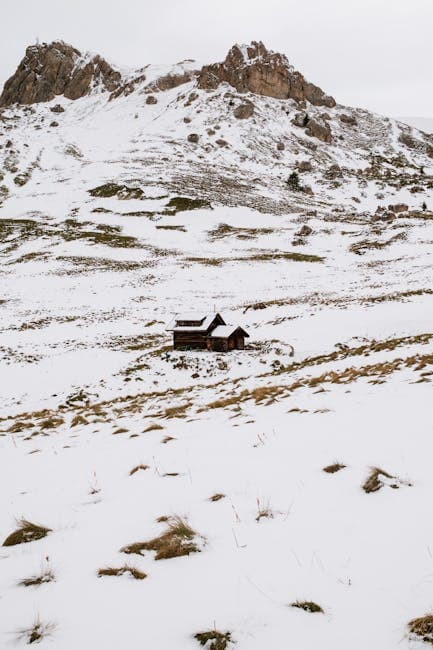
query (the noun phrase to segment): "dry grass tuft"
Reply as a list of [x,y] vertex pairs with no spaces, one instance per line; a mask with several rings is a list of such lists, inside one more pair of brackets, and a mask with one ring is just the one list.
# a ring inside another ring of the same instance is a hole
[[[379,468],[373,467],[369,476],[363,484],[362,489],[367,493],[371,493],[379,491],[385,484],[382,479],[384,477],[392,480],[396,478],[385,471]],[[396,483],[390,486],[396,489],[400,486]]]
[[18,582],[18,585],[27,587],[34,586],[40,586],[47,583],[55,581],[55,574],[51,568],[47,563],[47,567],[43,568],[39,575],[30,576],[29,578],[23,579]]
[[33,625],[29,628],[24,629],[20,630],[18,634],[19,638],[25,640],[27,644],[38,643],[51,634],[55,627],[54,623],[42,623],[38,615]]
[[103,568],[99,569],[97,573],[98,577],[109,576],[120,576],[128,574],[133,578],[137,580],[142,580],[146,578],[147,574],[141,571],[135,567],[125,564],[124,566],[118,568],[110,567]]
[[3,543],[3,546],[12,546],[24,543],[28,543],[34,541],[44,538],[52,529],[39,525],[35,524],[24,519],[17,520],[18,529],[9,535]]
[[423,641],[428,643],[433,644],[433,614],[426,614],[428,615],[411,620],[408,624],[409,632],[414,635],[418,636]]
[[216,502],[224,498],[225,498],[226,495],[221,493],[215,493],[215,494],[210,497],[209,496],[209,501],[214,502]]
[[293,603],[292,602],[291,606],[297,608],[298,608],[310,613],[324,613],[324,611],[322,607],[316,603],[312,601],[297,601]]
[[210,650],[226,650],[229,643],[233,643],[230,632],[224,632],[224,633],[214,630],[204,632],[195,633],[194,637],[200,644],[202,646],[206,646]]
[[337,463],[332,464],[323,468],[323,471],[327,473],[332,474],[337,472],[347,467],[345,465],[337,462]]
[[143,555],[143,551],[156,551],[155,560],[167,559],[189,555],[190,553],[201,552],[195,541],[197,534],[189,525],[184,518],[177,516],[173,516],[168,521],[166,531],[159,536],[148,541],[135,543],[122,548],[121,551],[128,554],[134,554]]
[[135,474],[137,472],[141,470],[145,471],[145,470],[149,469],[149,466],[145,464],[139,464],[130,470],[129,475],[131,476]]
[[269,501],[265,504],[263,504],[259,498],[256,499],[257,507],[257,515],[255,519],[259,523],[262,518],[271,519],[274,517],[274,513],[270,507]]

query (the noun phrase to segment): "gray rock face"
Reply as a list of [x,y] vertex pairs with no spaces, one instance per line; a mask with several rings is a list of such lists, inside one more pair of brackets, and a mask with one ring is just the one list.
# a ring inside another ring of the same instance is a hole
[[103,90],[114,91],[121,82],[121,74],[115,70],[101,57],[84,58],[78,49],[59,41],[54,43],[31,46],[27,48],[25,56],[19,65],[15,73],[6,83],[0,98],[0,106],[8,106],[14,104],[30,104],[49,101],[60,95],[73,100],[88,94],[94,86],[98,86]]
[[334,107],[336,103],[334,99],[326,94],[318,87],[306,80],[301,73],[295,71],[284,55],[267,50],[262,42],[253,41],[248,47],[242,48],[237,45],[233,46],[222,63],[217,63],[203,67],[198,78],[198,87],[204,89],[214,89],[224,82],[228,83],[240,93],[250,92],[256,94],[281,99],[294,99],[300,102],[307,101],[314,105],[321,106]]

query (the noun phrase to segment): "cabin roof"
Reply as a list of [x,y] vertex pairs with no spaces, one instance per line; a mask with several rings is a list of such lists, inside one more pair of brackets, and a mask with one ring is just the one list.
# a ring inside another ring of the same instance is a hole
[[[183,313],[175,315],[166,328],[166,331],[176,332],[174,331],[194,331],[199,332],[206,331],[213,321],[218,315],[224,323],[222,316],[217,313],[204,314],[200,312],[198,313]],[[200,325],[179,325],[178,321],[185,321],[200,322]]]
[[231,336],[235,332],[240,329],[244,336],[249,337],[249,334],[241,326],[237,325],[219,325],[209,334],[210,338],[227,338]]

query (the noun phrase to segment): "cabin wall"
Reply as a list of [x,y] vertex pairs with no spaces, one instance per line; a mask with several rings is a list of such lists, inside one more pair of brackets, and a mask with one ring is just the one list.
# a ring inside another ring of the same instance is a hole
[[206,333],[190,332],[173,332],[173,347],[176,349],[182,348],[201,349],[206,349],[207,343]]

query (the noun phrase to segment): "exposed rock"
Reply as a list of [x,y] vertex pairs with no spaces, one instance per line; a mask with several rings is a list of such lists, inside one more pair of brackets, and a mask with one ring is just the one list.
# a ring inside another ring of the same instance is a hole
[[281,99],[294,99],[301,102],[308,100],[311,104],[335,107],[335,100],[326,94],[318,87],[308,81],[290,65],[285,55],[268,51],[262,42],[253,41],[249,46],[232,46],[223,63],[217,63],[203,67],[198,78],[198,87],[204,89],[216,89],[220,84],[225,82],[229,84],[241,93],[249,92],[260,95]]
[[277,150],[279,151],[283,151],[285,148],[285,144],[282,142],[278,142],[277,145]]
[[311,227],[306,224],[304,224],[301,228],[296,234],[297,236],[302,237],[309,236],[313,231]]
[[400,204],[389,205],[388,208],[391,211],[395,213],[408,212],[409,208],[407,204],[399,203]]
[[309,120],[308,114],[304,112],[297,112],[291,122],[292,124],[301,128],[305,128],[308,124]]
[[326,170],[325,174],[326,178],[332,180],[343,177],[343,173],[339,165],[335,163],[334,163]]
[[313,169],[312,163],[309,161],[304,160],[306,161],[301,161],[297,162],[296,166],[299,171],[302,172],[311,172]]
[[50,124],[50,127],[58,127],[59,125],[60,124],[56,121],[52,121]]
[[240,105],[233,111],[234,116],[239,119],[247,119],[251,117],[254,113],[254,106],[251,102],[247,102]]
[[146,104],[149,105],[153,105],[157,104],[157,98],[153,95],[148,95],[146,99]]
[[199,142],[199,135],[195,133],[190,133],[187,138],[188,142],[192,143],[196,143],[195,144]]
[[355,117],[350,115],[345,114],[341,114],[339,118],[341,122],[348,125],[353,126],[357,125],[357,121]]
[[98,56],[91,57],[83,55],[76,49],[60,41],[54,43],[31,46],[27,48],[25,56],[14,75],[6,82],[0,100],[0,106],[8,106],[12,104],[29,104],[50,101],[60,94],[74,100],[90,93],[93,88],[98,87],[103,90],[112,91],[121,83],[121,74],[115,70],[102,58]]
[[50,108],[50,111],[54,113],[63,113],[65,110],[62,105],[58,104],[56,104],[56,105]]
[[188,124],[191,123],[191,118],[187,117],[184,117],[183,119],[184,123]]
[[306,133],[309,137],[314,137],[328,144],[332,142],[332,133],[328,123],[326,122],[319,122],[314,119],[309,119],[307,124]]
[[227,147],[229,146],[227,141],[221,138],[221,139],[216,140],[216,144],[217,144],[221,147]]
[[179,86],[186,83],[190,82],[197,75],[197,71],[186,71],[180,74],[168,74],[161,77],[157,79],[153,82],[147,86],[147,92],[156,92],[170,90]]

